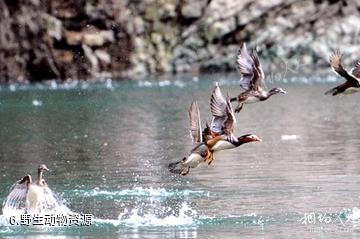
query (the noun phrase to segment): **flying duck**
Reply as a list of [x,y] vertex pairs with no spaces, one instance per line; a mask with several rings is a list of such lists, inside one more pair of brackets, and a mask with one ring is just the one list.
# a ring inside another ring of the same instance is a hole
[[56,201],[44,178],[43,177],[43,171],[49,171],[45,164],[41,164],[38,168],[38,174],[37,179],[33,182],[31,175],[25,175],[22,179],[18,181],[12,190],[9,194],[6,201],[5,207],[15,207],[25,201],[25,206],[26,212],[31,211],[41,211],[41,209],[55,206]]
[[237,56],[237,66],[238,70],[242,76],[242,78],[240,81],[240,87],[245,90],[236,97],[230,99],[231,102],[236,101],[239,103],[235,110],[236,113],[240,112],[240,111],[243,106],[243,104],[254,103],[267,100],[271,96],[279,93],[286,94],[286,92],[281,88],[274,88],[269,91],[265,91],[263,84],[265,76],[261,66],[259,58],[255,49],[250,54],[248,51],[244,42],[241,47]]
[[170,172],[183,175],[187,175],[191,168],[196,168],[200,163],[204,162],[211,157],[211,153],[207,145],[203,140],[203,133],[201,129],[200,111],[198,105],[196,101],[193,101],[188,111],[189,115],[190,125],[190,133],[194,146],[190,152],[188,156],[177,162],[171,163],[168,165]]
[[210,104],[211,112],[213,117],[210,128],[209,126],[205,127],[206,132],[210,132],[210,139],[206,143],[211,153],[210,158],[208,164],[211,164],[214,159],[214,153],[222,150],[231,149],[238,147],[243,144],[251,142],[262,141],[258,136],[252,134],[248,134],[238,137],[234,136],[234,127],[236,120],[229,96],[225,99],[223,95],[217,82],[216,81],[216,85],[211,96]]
[[339,50],[337,50],[331,54],[329,58],[330,65],[335,73],[342,77],[346,80],[346,82],[325,92],[326,95],[331,94],[334,96],[338,94],[347,94],[354,93],[358,91],[360,91],[360,62],[356,63],[354,68],[351,69],[350,74],[343,68],[342,63],[342,55]]

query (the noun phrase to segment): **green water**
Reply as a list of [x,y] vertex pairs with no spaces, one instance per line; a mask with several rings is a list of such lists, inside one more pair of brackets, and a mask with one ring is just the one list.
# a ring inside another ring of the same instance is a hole
[[[220,80],[224,92],[235,96],[239,91],[236,75],[213,75],[196,78],[187,77],[157,81],[107,82],[95,84],[51,85],[0,87],[0,199],[4,201],[12,184],[28,173],[35,175],[38,163],[45,163],[52,171],[44,175],[50,187],[72,212],[93,214],[94,218],[92,225],[48,228],[8,226],[7,215],[0,216],[0,237],[30,235],[75,237],[88,236],[115,238],[284,238],[332,238],[359,237],[358,220],[360,169],[359,159],[360,137],[360,112],[359,108],[360,94],[342,97],[328,97],[322,93],[337,83],[312,83],[324,78],[290,78],[275,84],[284,88],[289,94],[275,96],[265,102],[246,106],[237,117],[236,134],[254,133],[262,138],[264,142],[250,144],[218,154],[213,166],[202,165],[185,177],[169,174],[167,164],[185,156],[191,147],[188,126],[187,110],[192,100],[198,100],[203,121],[210,121],[209,98],[215,80]],[[323,214],[330,215],[331,223],[302,224],[302,217],[313,212],[318,216]]]

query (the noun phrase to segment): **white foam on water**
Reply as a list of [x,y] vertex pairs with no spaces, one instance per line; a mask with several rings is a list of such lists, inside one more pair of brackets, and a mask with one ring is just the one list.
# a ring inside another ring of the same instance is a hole
[[110,90],[114,90],[114,85],[113,87],[112,79],[108,78],[109,79],[106,79],[105,83],[105,87]]
[[186,83],[182,81],[178,80],[177,79],[174,83],[174,86],[176,86],[180,88],[184,88],[186,85]]
[[12,84],[9,86],[9,90],[13,92],[16,91],[16,85]]
[[171,81],[167,80],[162,80],[164,81],[160,81],[158,84],[160,88],[161,87],[170,86],[171,85]]
[[[44,189],[43,199],[40,203],[38,209],[28,210],[26,208],[26,199],[18,195],[10,198],[6,198],[3,204],[2,213],[4,214],[0,216],[0,226],[12,226],[9,221],[10,217],[14,219],[15,225],[17,224],[20,225],[22,215],[27,214],[31,216],[38,215],[44,217],[47,215],[66,215],[75,214],[64,204],[66,203],[55,196],[51,189],[48,188]],[[17,192],[13,191],[17,184],[16,182],[11,188],[10,193]]]
[[152,87],[153,83],[152,85],[152,82],[148,81],[142,81],[138,82],[138,87]]
[[350,220],[354,221],[358,221],[360,218],[360,209],[356,207],[352,209],[350,214],[346,217]]
[[281,135],[281,140],[285,140],[283,141],[290,140],[295,140],[299,139],[299,136],[297,135]]
[[35,106],[42,106],[43,104],[43,102],[39,100],[35,99],[32,101],[32,105]]
[[160,81],[139,81],[138,83],[138,87],[144,87],[148,88],[155,87],[168,87],[173,86],[177,87],[182,88],[186,86],[186,83],[180,80],[171,81],[169,80],[164,80]]
[[160,227],[179,226],[192,225],[196,223],[197,212],[193,209],[185,202],[183,202],[177,214],[173,213],[169,215],[162,217],[150,212],[148,213],[141,213],[141,210],[139,208],[135,208],[129,211],[125,209],[125,211],[119,215],[118,219],[121,225],[133,227],[144,227],[155,226]]
[[174,189],[172,190],[168,190],[164,188],[155,188],[151,187],[147,188],[139,187],[135,187],[131,189],[125,189],[118,191],[108,190],[104,190],[97,188],[95,188],[89,191],[84,192],[83,190],[74,190],[75,193],[79,193],[83,196],[91,197],[92,196],[128,196],[136,196],[157,197],[165,197],[188,196],[195,196],[199,195],[209,197],[211,193],[203,191],[183,190]]

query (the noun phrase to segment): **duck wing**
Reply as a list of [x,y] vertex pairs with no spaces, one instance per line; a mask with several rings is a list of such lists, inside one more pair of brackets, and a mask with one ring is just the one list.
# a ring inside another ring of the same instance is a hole
[[201,126],[200,113],[197,101],[193,101],[190,106],[189,111],[188,109],[190,124],[190,133],[192,140],[193,143],[198,143],[203,142]]
[[355,77],[355,78],[360,79],[360,62],[357,62],[355,65],[355,67],[351,69],[351,70],[350,74]]
[[25,207],[26,198],[28,190],[28,184],[32,183],[32,179],[30,175],[25,175],[22,179],[15,183],[7,197],[4,207],[4,208],[13,209],[20,209],[20,207]]
[[211,125],[211,131],[212,131],[216,134],[220,135],[224,134],[228,135],[232,134],[234,129],[234,125],[236,121],[232,107],[230,102],[230,98],[228,97],[225,99],[222,93],[218,84],[219,83],[216,83],[216,87],[213,91],[211,98],[210,103],[211,112],[213,116],[213,119]]
[[259,58],[255,50],[252,51],[252,53],[249,53],[246,47],[246,43],[243,43],[238,53],[237,58],[237,68],[240,73],[242,77],[240,81],[240,87],[244,89],[244,90],[248,90],[252,89],[257,91],[259,87],[261,87],[264,76],[260,63]]
[[251,54],[251,57],[253,60],[255,66],[254,73],[253,82],[253,86],[256,91],[261,91],[261,90],[264,86],[264,80],[265,76],[259,59],[258,55],[255,49],[254,48]]
[[[331,54],[329,58],[329,61],[332,68],[334,72],[338,74],[340,76],[346,79],[347,82],[354,84],[358,84],[358,81],[345,70],[342,65],[342,55],[339,50],[337,50]],[[354,70],[355,72],[353,73],[358,74],[359,74],[358,72],[360,71],[356,66],[352,71],[352,75]]]
[[59,203],[52,191],[47,185],[45,181],[45,185],[43,186],[44,194],[43,205],[44,209],[48,210],[52,210],[57,208],[59,205]]

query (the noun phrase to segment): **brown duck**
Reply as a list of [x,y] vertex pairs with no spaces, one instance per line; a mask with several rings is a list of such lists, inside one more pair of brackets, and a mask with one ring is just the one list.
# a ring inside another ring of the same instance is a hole
[[350,73],[349,73],[343,68],[342,63],[342,55],[339,50],[338,50],[331,54],[329,58],[330,66],[332,67],[333,71],[346,80],[346,82],[329,90],[325,92],[326,95],[331,94],[334,96],[338,94],[349,94],[354,93],[360,91],[360,82],[359,84],[360,76],[360,62],[356,63],[354,68],[351,69]]
[[211,153],[206,143],[204,142],[201,128],[201,124],[200,113],[198,105],[196,101],[193,101],[188,111],[189,115],[190,125],[190,134],[194,145],[188,156],[179,161],[174,163],[170,163],[168,167],[170,172],[183,175],[187,175],[191,168],[196,168],[200,163],[204,162],[211,157]]
[[257,136],[253,134],[248,134],[238,137],[234,136],[234,127],[236,123],[236,120],[229,96],[225,99],[223,95],[217,82],[211,97],[210,104],[211,112],[213,117],[210,128],[208,125],[204,131],[208,132],[208,139],[206,143],[211,153],[210,158],[208,163],[211,164],[214,159],[214,153],[222,150],[231,149],[238,147],[246,143],[253,142],[261,142],[262,140]]
[[242,78],[240,81],[240,87],[246,91],[241,92],[237,97],[231,98],[231,102],[235,101],[239,102],[235,110],[236,113],[240,112],[244,104],[254,103],[267,100],[271,96],[279,93],[286,94],[286,92],[281,88],[274,88],[269,91],[265,91],[263,84],[265,76],[261,66],[259,58],[256,51],[254,49],[250,54],[248,51],[244,42],[241,47],[237,56],[237,66],[238,70],[242,76]]

